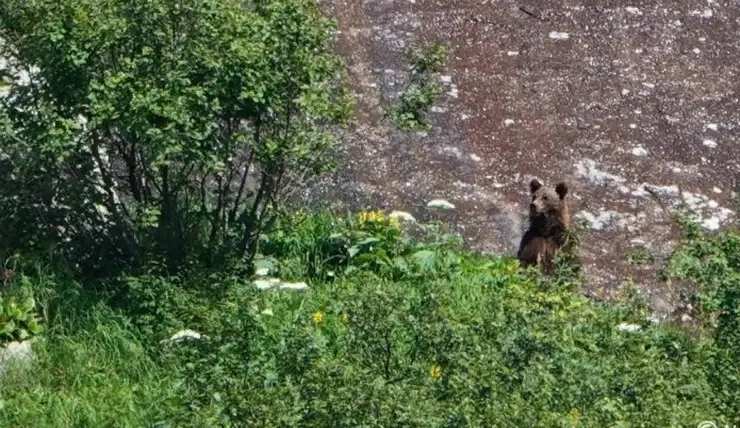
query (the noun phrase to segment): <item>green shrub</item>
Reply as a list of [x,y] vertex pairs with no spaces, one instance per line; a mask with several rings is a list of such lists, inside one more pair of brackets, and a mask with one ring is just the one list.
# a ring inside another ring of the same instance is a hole
[[441,72],[449,60],[449,54],[445,45],[438,41],[422,49],[411,49],[408,53],[411,64],[411,77],[408,87],[399,95],[399,99],[392,105],[391,110],[387,113],[391,118],[395,126],[400,130],[429,129],[430,125],[426,117],[437,98],[443,92],[434,77]]
[[19,256],[14,256],[14,271],[11,277],[7,277],[2,280],[2,293],[0,293],[0,347],[12,341],[23,341],[43,333],[45,320],[41,316],[44,311],[43,305],[38,305],[38,295],[44,296],[43,290],[34,288],[29,286],[29,277],[22,273],[18,274]]
[[[617,304],[594,303],[573,291],[567,275],[545,279],[535,270],[521,270],[514,258],[471,253],[460,249],[455,239],[438,237],[413,242],[389,217],[376,212],[336,219],[324,214],[282,219],[281,228],[264,237],[279,274],[319,273],[307,278],[308,290],[258,290],[239,270],[212,272],[185,269],[173,276],[158,268],[122,278],[123,283],[110,288],[131,290],[119,306],[127,315],[123,317],[102,304],[75,299],[66,316],[55,303],[48,336],[39,346],[38,360],[32,371],[7,373],[15,380],[3,384],[4,406],[15,410],[0,416],[2,423],[39,426],[69,426],[81,424],[136,426],[159,421],[165,426],[416,426],[420,427],[477,426],[593,427],[610,426],[694,426],[705,419],[730,424],[734,415],[730,377],[718,384],[718,377],[738,368],[732,356],[731,331],[718,329],[714,340],[649,321],[645,308],[628,300]],[[355,248],[366,257],[351,257],[348,250],[341,270],[323,262],[327,253],[321,238],[339,234],[346,249]],[[166,344],[159,342],[184,327],[198,331],[202,338]],[[76,285],[57,281],[60,287],[74,289]],[[320,274],[327,269],[336,269],[333,277]],[[356,245],[373,236],[373,245]],[[732,249],[731,241],[722,241],[721,248]]]
[[[279,259],[279,274],[291,278],[306,278],[326,280],[359,271],[372,271],[394,279],[446,275],[454,273],[454,267],[462,265],[464,259],[460,256],[461,242],[459,237],[440,233],[436,224],[402,226],[401,220],[379,210],[370,210],[339,218],[326,213],[310,215],[300,212],[293,216],[283,218],[275,230],[264,236],[261,245],[262,255]],[[422,233],[411,234],[411,230]]]
[[20,301],[12,296],[8,297],[0,296],[0,346],[11,341],[22,341],[37,335],[41,333],[43,329],[36,312],[36,304],[35,300],[32,296],[28,296]]
[[[332,126],[345,124],[350,106],[341,80],[342,60],[330,49],[334,23],[320,14],[316,2],[299,0],[266,0],[247,3],[235,0],[132,1],[62,0],[11,0],[0,2],[0,55],[8,59],[0,73],[12,74],[13,84],[7,97],[0,98],[0,181],[0,240],[14,248],[55,249],[86,274],[111,273],[129,265],[141,266],[153,258],[164,259],[173,274],[184,264],[228,265],[232,258],[252,257],[259,233],[267,228],[297,184],[334,168]],[[34,70],[29,82],[21,82],[19,70]]]
[[704,315],[705,322],[711,327],[714,340],[711,357],[707,361],[707,373],[714,390],[712,395],[722,413],[736,419],[740,418],[740,230],[734,228],[716,233],[705,233],[694,224],[686,224],[687,234],[679,249],[673,254],[665,269],[667,278],[693,282],[700,288],[693,299]]
[[[215,310],[201,342],[174,347],[166,356],[178,362],[189,391],[196,391],[195,407],[219,408],[224,426],[255,426],[267,421],[268,425],[343,426],[686,426],[723,416],[712,404],[711,388],[703,368],[712,351],[707,342],[647,320],[647,312],[628,303],[617,305],[594,304],[578,294],[563,279],[545,280],[534,272],[520,271],[514,258],[477,255],[454,249],[453,244],[397,244],[395,233],[387,236],[383,218],[375,213],[375,226],[349,219],[324,229],[331,234],[347,226],[348,236],[367,239],[363,232],[373,231],[378,248],[393,248],[389,254],[367,250],[363,254],[378,255],[375,261],[367,258],[328,281],[313,279],[307,292],[259,291],[245,283],[231,282],[231,293]],[[412,259],[421,251],[428,251],[432,259],[456,256],[455,262],[424,262],[409,272],[378,268],[394,258]],[[272,246],[300,253],[311,242],[298,232],[291,244],[273,236]],[[619,331],[618,324],[635,323],[640,331]],[[320,226],[306,222],[308,237]]]

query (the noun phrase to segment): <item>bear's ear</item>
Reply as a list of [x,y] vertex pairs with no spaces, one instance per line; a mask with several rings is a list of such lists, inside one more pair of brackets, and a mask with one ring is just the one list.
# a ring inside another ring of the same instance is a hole
[[543,186],[542,185],[537,179],[532,179],[529,186],[530,186],[530,189],[531,193],[534,193]]
[[569,191],[568,186],[565,182],[561,182],[556,185],[556,193],[561,197],[559,198],[564,199],[568,192]]

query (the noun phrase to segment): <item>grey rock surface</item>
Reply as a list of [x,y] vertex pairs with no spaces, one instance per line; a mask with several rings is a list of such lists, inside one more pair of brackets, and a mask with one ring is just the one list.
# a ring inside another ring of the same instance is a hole
[[34,356],[31,346],[32,340],[21,341],[23,342],[13,341],[0,348],[0,374],[4,371],[9,364],[29,362],[33,360]]

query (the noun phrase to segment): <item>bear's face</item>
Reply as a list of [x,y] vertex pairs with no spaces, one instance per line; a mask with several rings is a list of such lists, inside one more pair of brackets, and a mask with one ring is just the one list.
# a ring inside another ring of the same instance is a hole
[[569,190],[567,184],[563,182],[558,183],[554,188],[545,188],[537,179],[533,179],[530,183],[531,198],[530,209],[530,222],[539,229],[543,229],[548,231],[559,224],[564,222],[564,217],[567,216],[567,205],[565,198]]

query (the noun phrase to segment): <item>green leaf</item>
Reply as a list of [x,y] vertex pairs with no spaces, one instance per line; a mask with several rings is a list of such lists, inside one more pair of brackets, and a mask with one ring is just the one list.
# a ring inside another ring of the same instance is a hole
[[22,341],[30,337],[29,333],[26,329],[22,328],[21,328],[17,330],[18,338],[18,340]]
[[25,298],[21,304],[22,311],[25,312],[30,312],[34,310],[36,306],[35,299],[30,296]]
[[431,271],[435,269],[437,259],[437,255],[433,250],[420,250],[412,254],[410,257],[415,264],[423,271]]
[[407,261],[404,257],[400,256],[396,256],[393,260],[393,266],[401,272],[406,274],[409,270],[409,265]]
[[32,319],[28,321],[28,331],[33,335],[37,335],[41,333],[42,333],[43,329],[42,325],[35,319]]
[[16,329],[16,322],[13,320],[8,320],[0,325],[0,334],[2,334],[8,336],[12,335]]
[[360,251],[360,247],[356,245],[354,245],[348,248],[348,254],[350,258],[352,258],[356,256]]

